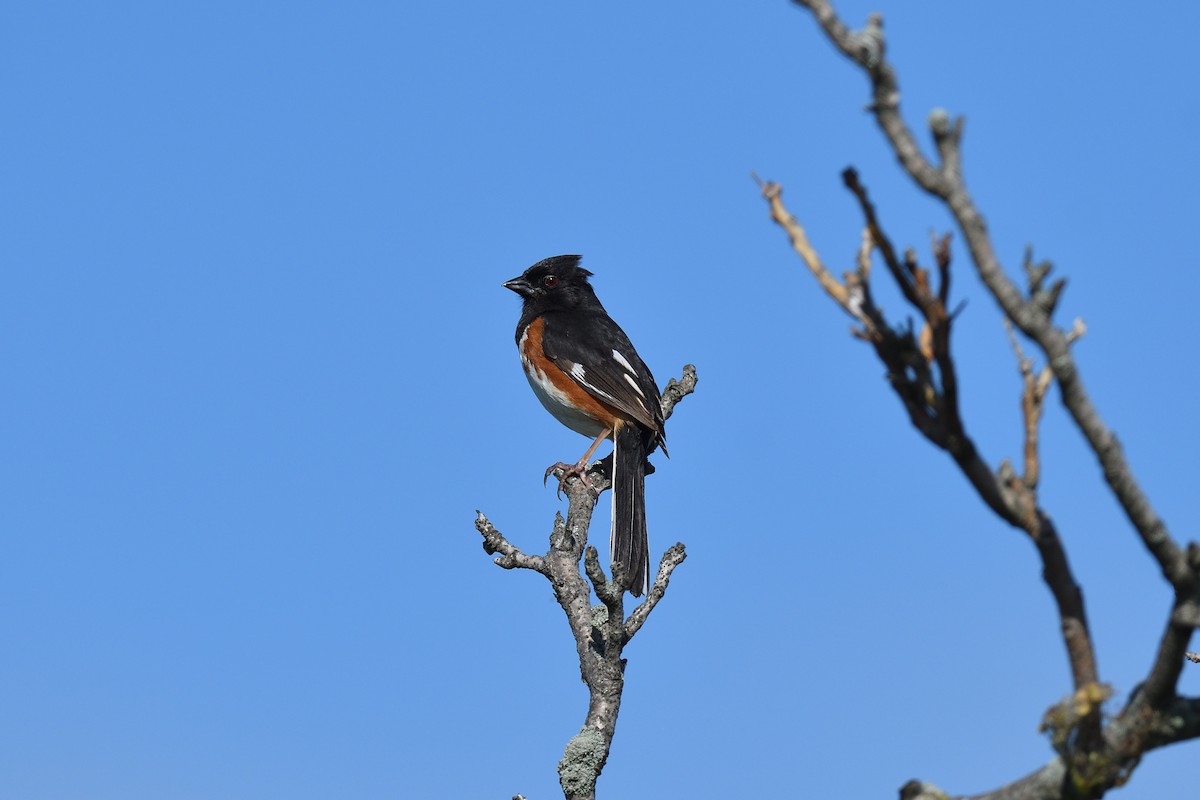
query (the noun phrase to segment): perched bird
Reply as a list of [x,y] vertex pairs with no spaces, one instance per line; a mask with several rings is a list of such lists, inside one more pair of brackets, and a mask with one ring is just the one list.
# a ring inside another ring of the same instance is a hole
[[523,306],[515,337],[528,381],[544,407],[565,426],[595,440],[576,464],[556,463],[546,470],[546,476],[558,468],[592,486],[586,474],[587,462],[604,439],[613,439],[611,559],[624,565],[632,595],[641,596],[649,587],[649,552],[646,523],[644,485],[647,457],[657,444],[666,455],[665,426],[657,383],[622,329],[607,314],[588,281],[591,273],[579,266],[580,255],[560,255],[537,262],[520,276],[502,284],[523,297]]

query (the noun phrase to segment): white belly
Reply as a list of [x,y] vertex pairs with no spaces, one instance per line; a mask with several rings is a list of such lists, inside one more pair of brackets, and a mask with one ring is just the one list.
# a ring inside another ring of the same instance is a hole
[[604,429],[598,420],[580,411],[569,403],[567,396],[550,381],[545,374],[538,370],[522,353],[522,361],[526,376],[534,392],[544,407],[561,423],[572,430],[590,438],[596,438]]

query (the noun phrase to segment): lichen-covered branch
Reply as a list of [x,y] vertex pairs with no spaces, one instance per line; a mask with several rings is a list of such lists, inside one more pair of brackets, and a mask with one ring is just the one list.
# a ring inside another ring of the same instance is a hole
[[[599,493],[610,487],[606,460],[592,464],[588,470],[595,492],[573,476],[562,485],[569,502],[566,518],[556,514],[546,555],[527,555],[501,534],[482,512],[477,512],[476,529],[482,535],[485,552],[498,555],[494,562],[506,569],[527,569],[544,575],[550,582],[556,597],[565,614],[576,645],[582,678],[589,691],[588,711],[581,731],[569,741],[557,769],[566,800],[594,800],[596,781],[607,762],[622,698],[624,664],[623,649],[664,595],[672,572],[686,557],[683,544],[675,544],[665,553],[656,578],[645,600],[626,618],[624,612],[624,578],[617,563],[611,580],[605,575],[596,549],[587,545],[589,527]],[[663,417],[670,417],[677,403],[694,391],[698,379],[693,365],[686,365],[679,381],[672,379],[662,393]],[[592,605],[592,590],[601,603]]]
[[[1119,786],[1128,780],[1142,754],[1160,746],[1200,738],[1200,698],[1175,698],[1162,712],[1136,726],[1136,732],[1117,721],[1106,727],[1105,737],[1109,745],[1109,759],[1097,759],[1096,765],[1112,771],[1113,786]],[[1075,789],[1071,774],[1062,758],[1058,756],[1040,768],[1010,784],[982,794],[956,797],[952,800],[1061,800],[1068,797],[1100,797],[1104,791],[1104,786],[1080,786],[1082,793],[1068,794]]]
[[680,379],[671,378],[662,392],[661,397],[661,403],[664,419],[668,419],[672,416],[675,406],[686,396],[694,391],[698,380],[695,365],[687,364],[682,367],[682,374]]
[[545,574],[545,562],[541,556],[531,556],[524,553],[506,539],[491,523],[482,512],[477,510],[477,516],[475,524],[477,531],[483,536],[485,552],[489,554],[501,554],[493,561],[499,566],[506,569],[523,568]]
[[628,642],[639,631],[653,609],[664,596],[674,569],[686,559],[686,553],[683,543],[676,543],[664,553],[656,576],[645,599],[629,616],[625,623],[625,638]]

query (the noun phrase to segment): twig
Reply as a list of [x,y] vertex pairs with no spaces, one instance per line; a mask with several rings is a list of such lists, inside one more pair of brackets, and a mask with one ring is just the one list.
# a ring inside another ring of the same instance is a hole
[[1028,490],[1035,491],[1038,484],[1040,466],[1038,452],[1038,428],[1044,409],[1044,398],[1052,379],[1052,374],[1048,367],[1034,375],[1032,359],[1026,358],[1011,324],[1005,317],[1004,325],[1018,362],[1018,368],[1023,379],[1022,408],[1024,423],[1024,472],[1021,479]]
[[626,641],[630,641],[640,629],[656,605],[664,596],[674,569],[686,559],[686,553],[683,543],[677,543],[664,553],[659,568],[657,575],[645,599],[629,616],[625,622],[624,633]]
[[661,406],[664,419],[668,419],[672,416],[675,406],[685,397],[695,391],[698,380],[695,366],[691,364],[685,364],[682,369],[682,374],[679,380],[673,378],[669,379],[667,385],[661,393]]
[[484,537],[483,548],[489,554],[501,553],[493,562],[505,569],[523,568],[546,574],[544,559],[540,556],[531,556],[524,553],[518,548],[510,543],[492,524],[482,512],[477,509],[476,529]]
[[[853,307],[850,294],[846,286],[840,283],[825,266],[809,241],[805,230],[795,217],[784,207],[782,200],[782,188],[776,183],[764,182],[754,175],[763,196],[769,203],[772,219],[785,230],[794,249],[815,277],[822,288],[850,315],[861,322],[865,322],[858,309]],[[869,269],[869,254],[866,268]]]
[[904,296],[913,305],[920,309],[921,301],[915,286],[915,277],[912,271],[907,265],[903,266],[897,257],[894,246],[881,228],[874,206],[869,199],[867,191],[858,178],[857,171],[852,168],[846,168],[842,174],[844,185],[856,196],[866,221],[866,226],[876,247]]

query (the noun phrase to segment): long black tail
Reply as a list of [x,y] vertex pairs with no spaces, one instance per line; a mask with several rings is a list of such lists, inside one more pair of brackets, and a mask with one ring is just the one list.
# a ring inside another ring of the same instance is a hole
[[649,553],[645,506],[645,472],[646,458],[649,450],[646,433],[638,424],[624,424],[618,430],[614,438],[612,493],[613,502],[610,547],[611,561],[624,564],[629,582],[629,591],[635,596],[640,596],[649,589]]

